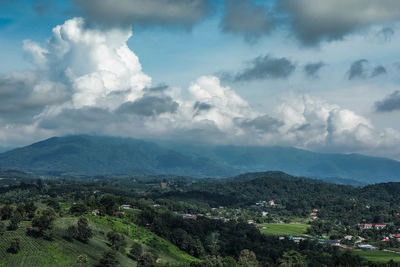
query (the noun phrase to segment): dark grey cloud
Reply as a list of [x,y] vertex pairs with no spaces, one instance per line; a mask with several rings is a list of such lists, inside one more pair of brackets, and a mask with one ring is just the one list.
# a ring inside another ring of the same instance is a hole
[[373,78],[382,75],[386,74],[387,72],[386,68],[381,65],[376,66],[372,68],[370,65],[368,60],[364,59],[359,59],[361,60],[354,61],[351,65],[347,73],[348,74],[348,78],[349,80],[358,79]]
[[247,128],[251,128],[264,132],[273,132],[277,130],[277,128],[278,128],[284,125],[284,123],[277,119],[271,117],[267,115],[264,115],[251,120],[245,120],[240,122],[240,126]]
[[381,66],[376,66],[372,71],[371,75],[370,76],[370,77],[374,77],[382,75],[387,73],[387,71],[385,67]]
[[398,110],[400,110],[400,91],[398,90],[383,99],[382,101],[378,101],[375,103],[375,107],[377,112],[390,112]]
[[269,33],[274,27],[274,18],[273,14],[269,9],[262,5],[257,5],[253,0],[225,0],[225,12],[221,21],[220,25],[223,32],[241,35],[244,36],[245,40],[252,42],[264,35]]
[[261,80],[268,79],[285,79],[289,77],[294,71],[296,67],[290,60],[284,57],[280,58],[275,58],[268,55],[264,56],[260,56],[250,61],[249,66],[243,70],[234,75],[226,74],[222,75],[229,79],[229,78],[236,82],[243,81]]
[[212,109],[212,105],[207,103],[196,101],[197,102],[193,105],[193,109],[195,112],[193,116],[194,117],[198,115],[203,111],[207,111],[211,109]]
[[197,101],[194,105],[193,108],[196,111],[207,111],[211,109],[212,107],[212,105],[207,103]]
[[367,62],[369,61],[365,59],[361,59],[352,63],[349,70],[348,71],[348,76],[349,80],[352,80],[356,78],[366,78],[367,74],[366,75],[367,70],[365,64],[369,63]]
[[137,25],[178,26],[191,27],[209,14],[212,9],[212,5],[210,0],[100,0],[73,0],[77,5],[81,7],[84,13],[89,20],[107,26],[126,26]]
[[319,76],[319,72],[321,69],[321,68],[325,66],[325,63],[321,62],[318,62],[314,63],[309,63],[304,66],[304,71],[307,76],[311,78],[318,78]]
[[302,43],[308,45],[314,45],[325,40],[329,41],[342,39],[346,35],[356,31],[365,29],[376,24],[383,24],[400,20],[400,6],[398,0],[382,0],[378,1],[370,0],[279,0],[278,4],[280,11],[288,14],[288,18],[295,33]]
[[39,127],[47,130],[66,129],[73,131],[83,132],[88,133],[92,132],[95,133],[111,122],[115,123],[122,120],[122,118],[105,109],[96,107],[86,107],[79,109],[65,109],[60,113],[55,116],[47,117],[40,121]]
[[0,76],[0,121],[6,122],[19,123],[31,121],[33,116],[40,114],[47,106],[63,102],[69,99],[70,97],[64,86],[58,84],[46,83],[40,83],[36,74],[31,72],[27,72],[4,76]]
[[154,116],[159,115],[165,113],[175,113],[180,105],[171,98],[172,97],[166,96],[145,96],[133,102],[127,102],[123,104],[118,108],[117,112],[127,114],[134,114],[144,116]]

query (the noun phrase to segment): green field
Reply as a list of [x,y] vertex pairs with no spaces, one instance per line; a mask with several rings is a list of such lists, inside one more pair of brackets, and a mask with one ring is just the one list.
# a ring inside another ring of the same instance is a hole
[[362,250],[358,251],[354,251],[353,253],[360,256],[368,261],[379,263],[386,263],[392,260],[396,262],[400,262],[400,254],[393,253],[385,251],[376,250],[372,251],[368,250]]
[[[124,234],[127,242],[127,249],[122,253],[118,252],[117,256],[121,266],[136,266],[136,263],[126,256],[133,241],[143,244],[145,251],[151,252],[159,259],[161,263],[187,263],[198,260],[185,253],[166,240],[156,235],[147,229],[136,225],[126,220],[112,217],[98,217],[88,216],[89,222],[94,234],[93,238],[86,244],[75,240],[71,242],[65,239],[65,231],[67,227],[77,221],[77,217],[68,217],[58,218],[55,223],[54,235],[53,240],[49,241],[41,238],[36,238],[26,235],[26,228],[31,223],[26,221],[21,224],[18,230],[14,231],[6,231],[4,235],[0,238],[0,266],[24,266],[28,267],[45,266],[74,266],[77,258],[80,254],[88,255],[90,266],[96,264],[104,251],[109,249],[106,233],[113,230]],[[19,237],[21,241],[21,251],[15,255],[7,253],[11,240],[15,237]]]
[[[265,234],[274,235],[294,235],[298,236],[305,235],[307,230],[310,226],[309,225],[297,224],[272,223],[270,224],[264,224],[260,225],[260,229],[261,233]],[[265,229],[261,228],[263,227],[268,227]]]

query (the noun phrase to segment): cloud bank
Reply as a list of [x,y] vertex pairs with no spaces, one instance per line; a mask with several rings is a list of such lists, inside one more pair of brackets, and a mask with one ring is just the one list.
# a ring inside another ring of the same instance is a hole
[[288,15],[290,22],[292,28],[301,42],[307,45],[314,45],[322,41],[339,40],[350,33],[366,29],[373,25],[385,24],[394,22],[400,20],[400,6],[397,0],[382,0],[378,1],[372,0],[326,0],[322,1],[318,0],[278,0],[280,10]]
[[240,71],[234,74],[226,72],[222,74],[223,79],[230,80],[235,82],[250,81],[258,80],[275,79],[286,79],[295,72],[296,67],[295,63],[284,57],[280,58],[276,58],[269,55],[259,56],[255,58],[248,62],[247,67]]
[[[129,30],[117,29],[94,29],[86,27],[83,18],[74,18],[54,28],[52,36],[43,47],[31,41],[24,41],[26,56],[35,67],[33,71],[10,74],[0,77],[0,141],[12,145],[21,144],[56,135],[87,133],[142,138],[173,139],[224,144],[253,145],[282,145],[331,152],[359,152],[377,155],[389,155],[400,159],[400,133],[391,129],[377,131],[368,119],[354,112],[309,96],[289,95],[275,109],[274,113],[268,114],[255,110],[229,86],[222,85],[218,76],[202,76],[192,82],[188,88],[176,88],[163,85],[153,86],[151,78],[143,72],[138,58],[126,43],[133,33]],[[295,69],[295,64],[285,58],[274,58],[270,56],[261,56],[250,62],[249,66],[234,77],[239,81],[288,77]]]
[[91,21],[103,25],[112,27],[137,25],[178,26],[191,27],[210,13],[212,5],[209,0],[104,0],[100,1],[94,0],[74,0],[75,3],[82,8],[85,15]]
[[225,12],[220,24],[223,32],[235,34],[243,36],[248,42],[253,42],[262,36],[268,34],[275,27],[275,20],[272,11],[261,5],[257,5],[253,0],[225,0]]
[[378,101],[375,103],[376,111],[379,112],[390,112],[400,110],[400,91],[397,90],[388,96],[383,99],[382,101]]

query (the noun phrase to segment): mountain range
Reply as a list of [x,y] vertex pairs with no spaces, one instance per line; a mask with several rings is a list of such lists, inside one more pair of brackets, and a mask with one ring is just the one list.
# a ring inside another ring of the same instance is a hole
[[277,146],[265,147],[200,145],[165,142],[145,141],[127,138],[81,135],[55,137],[26,146],[8,151],[0,154],[0,169],[16,169],[40,174],[61,175],[110,175],[133,174],[171,174],[198,177],[229,177],[248,172],[271,171],[277,170],[286,172],[292,175],[317,178],[332,182],[358,185],[372,183],[395,181],[400,181],[400,162],[390,159],[366,156],[357,154],[326,154],[313,152],[290,147],[281,147]]

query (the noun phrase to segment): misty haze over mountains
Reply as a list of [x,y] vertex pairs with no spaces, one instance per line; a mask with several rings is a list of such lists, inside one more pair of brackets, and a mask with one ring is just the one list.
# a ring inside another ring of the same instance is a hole
[[289,147],[257,147],[200,145],[166,142],[153,142],[124,138],[82,135],[55,137],[24,147],[5,152],[0,155],[0,167],[4,169],[13,168],[40,174],[65,175],[106,175],[129,174],[171,174],[198,177],[228,177],[248,172],[255,172],[277,170],[286,172],[293,175],[318,178],[340,183],[361,184],[394,181],[400,181],[400,162],[388,159],[352,154],[348,155],[340,154],[322,154]]

